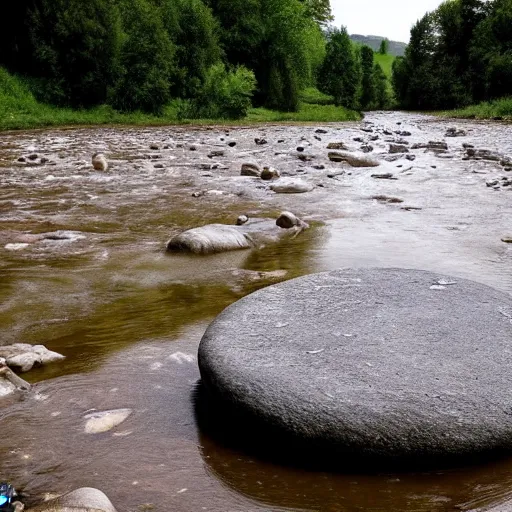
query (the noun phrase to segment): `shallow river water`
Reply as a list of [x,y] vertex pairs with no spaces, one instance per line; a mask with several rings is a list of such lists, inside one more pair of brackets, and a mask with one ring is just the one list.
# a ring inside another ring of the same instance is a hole
[[[196,359],[198,343],[209,322],[229,304],[256,289],[284,279],[335,268],[363,266],[417,268],[478,281],[512,294],[512,246],[500,240],[512,232],[512,187],[487,187],[487,179],[512,177],[498,162],[464,159],[463,142],[512,156],[512,126],[499,123],[458,122],[466,137],[444,138],[445,132],[454,123],[425,116],[397,113],[374,113],[361,123],[322,125],[326,133],[316,133],[317,126],[282,126],[200,129],[178,128],[105,128],[19,132],[0,135],[0,345],[18,342],[39,343],[65,355],[67,360],[23,375],[35,385],[33,394],[0,402],[0,480],[9,480],[34,503],[46,492],[62,492],[86,485],[102,489],[120,510],[253,512],[261,510],[350,511],[432,511],[465,510],[500,501],[512,494],[512,458],[476,466],[415,473],[320,473],[278,465],[219,443],[198,428],[194,412],[195,391],[199,377]],[[292,240],[256,250],[201,257],[169,255],[164,252],[166,239],[184,229],[214,222],[232,223],[240,213],[271,218],[285,208],[308,220],[312,228]],[[316,186],[309,194],[275,194],[260,180],[240,176],[240,165],[247,160],[276,167],[289,176],[299,176]],[[342,141],[357,151],[357,136],[370,143],[382,164],[378,169],[354,168],[328,161],[326,143]],[[121,425],[104,434],[85,434],[83,417],[92,410],[131,408],[134,413]],[[448,153],[414,150],[415,160],[386,161],[389,141],[402,138],[412,143],[447,140]],[[93,170],[89,160],[95,151],[103,151],[112,165],[107,173]],[[375,172],[393,172],[393,180],[371,178]],[[224,150],[224,156],[207,156],[213,150]],[[265,138],[269,143],[257,146],[253,139]]]

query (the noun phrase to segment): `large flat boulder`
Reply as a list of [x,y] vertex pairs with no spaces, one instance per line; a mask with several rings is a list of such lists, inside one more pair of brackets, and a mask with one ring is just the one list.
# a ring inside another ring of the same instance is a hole
[[394,461],[411,464],[506,451],[512,449],[512,408],[510,402],[510,384],[512,377],[512,296],[480,284],[422,271],[398,269],[348,269],[306,276],[260,290],[233,304],[214,320],[201,340],[198,359],[203,383],[210,399],[254,427],[250,435],[270,441],[272,436],[295,443],[300,451],[322,454],[322,461],[343,465],[347,459]]

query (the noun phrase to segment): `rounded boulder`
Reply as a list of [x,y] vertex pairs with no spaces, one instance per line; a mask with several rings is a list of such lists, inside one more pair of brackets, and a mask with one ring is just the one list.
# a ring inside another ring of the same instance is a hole
[[478,283],[424,271],[399,269],[347,269],[306,276],[260,290],[229,306],[209,326],[200,343],[199,364],[203,384],[210,399],[254,427],[251,436],[290,441],[295,447],[320,456],[325,463],[342,465],[348,458],[419,463],[423,461],[473,456],[512,449],[512,407],[510,389],[512,378],[512,296]]

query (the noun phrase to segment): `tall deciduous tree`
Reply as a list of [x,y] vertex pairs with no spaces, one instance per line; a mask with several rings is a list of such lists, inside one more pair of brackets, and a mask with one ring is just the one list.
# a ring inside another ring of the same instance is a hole
[[319,75],[319,86],[321,91],[325,93],[333,96],[336,104],[349,108],[357,108],[357,95],[359,76],[358,64],[353,49],[351,42],[345,27],[341,27],[341,29],[333,29],[328,35],[328,41],[326,47],[326,56]]

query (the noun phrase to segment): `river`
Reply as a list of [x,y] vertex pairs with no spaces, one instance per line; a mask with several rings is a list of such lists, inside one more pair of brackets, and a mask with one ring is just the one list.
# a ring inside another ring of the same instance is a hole
[[[0,137],[0,344],[38,343],[67,356],[65,361],[23,374],[36,387],[24,400],[4,399],[0,407],[0,480],[9,480],[35,503],[46,492],[64,492],[83,485],[103,489],[119,510],[254,512],[263,510],[437,512],[471,508],[503,499],[512,493],[512,459],[468,467],[415,473],[324,473],[277,465],[221,444],[197,428],[193,400],[199,376],[196,359],[198,343],[209,322],[230,303],[263,286],[305,274],[344,267],[392,267],[417,268],[478,281],[512,294],[512,246],[500,240],[512,232],[512,187],[487,187],[486,180],[512,176],[496,162],[464,159],[463,143],[512,155],[512,125],[497,123],[449,121],[422,115],[395,112],[368,114],[363,122],[314,126],[282,126],[211,128],[87,128],[4,133]],[[166,239],[184,229],[214,222],[234,223],[239,214],[274,217],[280,210],[290,210],[309,221],[311,228],[296,238],[271,247],[203,257],[169,255],[164,252]],[[361,137],[381,160],[388,156],[388,140],[405,139],[410,143],[447,140],[448,153],[411,149],[416,160],[383,161],[379,169],[351,168],[327,160],[327,142],[343,141],[353,150],[361,145],[352,139]],[[240,165],[247,160],[276,167],[283,175],[298,176],[316,186],[307,194],[274,194],[264,182],[240,176]],[[124,423],[105,434],[85,434],[84,416],[91,411],[130,408],[134,412]],[[105,153],[111,166],[108,172],[93,171],[90,160],[96,150]],[[457,125],[468,133],[465,137],[444,138],[447,128]],[[396,179],[372,179],[374,173],[391,172]],[[254,138],[265,138],[268,144],[256,145]],[[224,151],[224,156],[208,155],[212,151]]]

